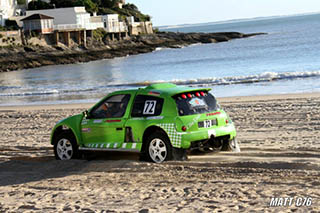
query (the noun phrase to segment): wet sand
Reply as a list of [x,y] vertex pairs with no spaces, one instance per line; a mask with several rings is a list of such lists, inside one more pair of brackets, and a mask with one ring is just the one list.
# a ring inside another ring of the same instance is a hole
[[[145,212],[251,212],[303,212],[320,211],[320,93],[222,98],[218,100],[236,124],[241,149],[240,153],[223,152],[189,156],[189,161],[173,161],[160,164],[155,164],[138,161],[138,155],[125,153],[100,153],[87,160],[55,161],[49,140],[51,127],[61,119],[80,112],[91,106],[91,104],[69,105],[0,107],[0,212]],[[293,203],[284,207],[269,207],[272,196],[293,198]],[[300,201],[311,197],[312,201],[310,207],[305,203],[299,206]]]

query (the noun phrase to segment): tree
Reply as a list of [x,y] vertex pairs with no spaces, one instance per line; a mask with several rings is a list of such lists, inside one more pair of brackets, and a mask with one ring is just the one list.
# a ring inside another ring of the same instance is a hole
[[76,0],[51,0],[50,2],[53,6],[54,4],[56,8],[70,7],[74,7],[76,3]]
[[48,9],[52,9],[53,7],[53,6],[47,3],[40,0],[35,0],[37,1],[31,1],[28,5],[28,10],[35,10]]
[[136,11],[139,11],[137,6],[133,4],[127,3],[129,4],[126,4],[122,7],[125,9]]
[[17,0],[18,5],[25,5],[26,4],[26,0]]
[[98,6],[110,8],[114,8],[118,6],[116,5],[121,1],[119,0],[101,0],[101,4]]
[[99,11],[98,10],[98,6],[90,0],[79,0],[76,2],[76,6],[85,6],[86,10],[91,13]]
[[97,11],[98,9],[98,7],[96,3],[95,3],[91,0],[51,0],[50,4],[55,5],[56,8],[75,7],[79,6],[83,6],[85,7],[87,11],[92,13]]

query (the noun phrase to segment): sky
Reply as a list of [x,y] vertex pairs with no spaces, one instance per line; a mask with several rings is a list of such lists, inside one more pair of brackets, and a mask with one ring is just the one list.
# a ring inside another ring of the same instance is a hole
[[172,25],[185,24],[202,23],[219,21],[236,19],[260,17],[298,14],[320,12],[320,0],[160,0],[127,0],[127,3],[132,3],[136,5],[141,12],[151,15],[154,26]]

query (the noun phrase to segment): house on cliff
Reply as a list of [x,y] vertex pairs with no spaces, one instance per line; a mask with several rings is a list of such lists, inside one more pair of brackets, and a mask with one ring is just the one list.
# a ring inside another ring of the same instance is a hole
[[129,34],[132,35],[149,34],[153,34],[153,27],[152,22],[148,21],[146,22],[135,22],[134,18],[132,15],[131,17],[127,17],[127,21],[129,28]]
[[30,16],[29,16],[26,18],[22,19],[24,31],[29,33],[34,32],[36,32],[42,34],[49,34],[53,33],[54,28],[53,27],[53,22],[54,18],[52,17],[41,14],[34,14]]
[[[90,17],[90,13],[86,12],[85,7],[73,7],[71,8],[60,8],[56,9],[36,10],[26,12],[28,17],[25,21],[24,30],[29,33],[30,25],[35,23],[34,19],[33,21],[27,20],[37,14],[41,14],[53,18],[53,30],[50,32],[55,35],[53,35],[53,39],[56,45],[58,45],[60,41],[68,46],[72,45],[72,40],[79,44],[86,46],[87,37],[92,37],[93,31],[99,28],[105,30],[109,36],[112,41],[115,38],[120,39],[128,37],[128,27],[126,23],[119,21],[119,14],[112,14],[100,16],[95,15]],[[36,32],[43,34],[43,24],[41,28]],[[40,23],[38,20],[38,29]]]
[[91,22],[98,22],[103,23],[103,28],[109,36],[111,40],[114,40],[116,38],[120,40],[121,39],[128,37],[128,27],[126,23],[127,22],[120,21],[119,16],[118,14],[107,14],[109,15],[96,16],[92,16],[91,18]]
[[49,16],[53,17],[54,19],[54,26],[55,30],[79,29],[93,30],[103,26],[103,24],[101,23],[91,23],[90,20],[90,13],[88,13],[85,9],[85,7],[71,7],[69,8],[60,8],[54,9],[38,10],[34,10],[26,11],[26,15],[28,16],[39,13]]
[[129,36],[127,35],[151,34],[153,33],[152,24],[151,22],[135,22],[133,17],[127,18],[126,21],[120,21],[119,14],[112,14],[97,16],[95,13],[92,17],[85,9],[85,7],[72,7],[70,8],[63,8],[40,10],[36,10],[26,11],[27,18],[22,19],[24,32],[26,36],[31,35],[30,32],[36,32],[49,38],[51,33],[52,38],[46,40],[52,40],[55,45],[62,43],[68,46],[68,47],[73,45],[73,43],[78,43],[76,44],[86,46],[87,42],[87,37],[93,37],[93,31],[97,29],[104,29],[111,40],[117,39],[120,40]]
[[[41,33],[44,31],[37,31],[41,34],[46,34],[47,40],[53,41],[53,44],[57,45],[60,43],[62,43],[69,47],[74,43],[78,43],[76,44],[86,46],[87,42],[87,36],[92,36],[92,31],[104,25],[101,23],[90,23],[90,13],[86,13],[85,7],[73,7],[71,8],[60,8],[56,9],[36,10],[26,11],[27,17],[26,19],[33,17],[38,14],[49,17],[52,17],[52,31],[49,33]],[[28,25],[24,24],[24,31],[28,33]]]

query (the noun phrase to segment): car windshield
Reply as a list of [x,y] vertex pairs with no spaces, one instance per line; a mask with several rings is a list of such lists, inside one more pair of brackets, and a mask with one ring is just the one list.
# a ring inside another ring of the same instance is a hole
[[177,106],[178,110],[180,116],[197,114],[206,113],[218,110],[218,105],[216,100],[214,96],[206,91],[202,91],[204,92],[189,92],[181,94],[175,95],[174,98],[176,101]]

